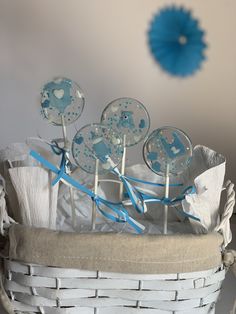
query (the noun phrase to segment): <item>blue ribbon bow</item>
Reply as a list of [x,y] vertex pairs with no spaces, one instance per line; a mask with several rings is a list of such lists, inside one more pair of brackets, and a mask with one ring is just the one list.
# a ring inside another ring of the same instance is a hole
[[[176,205],[185,199],[186,195],[196,193],[196,191],[195,187],[191,186],[188,186],[181,192],[179,196],[172,198],[167,198],[165,197],[161,198],[149,195],[140,191],[140,192],[142,195],[142,197],[146,203],[162,203],[160,204],[171,206]],[[200,219],[199,218],[188,213],[183,210],[178,210],[182,215],[191,219],[198,221],[200,221]]]
[[126,190],[134,208],[135,208],[138,213],[142,214],[146,212],[146,206],[144,202],[144,200],[142,196],[142,192],[141,194],[140,191],[133,186],[131,184],[128,180],[126,176],[121,174],[117,167],[116,167],[111,171],[115,174],[118,175],[118,176],[123,183]]
[[[127,192],[132,203],[132,204],[137,211],[137,212],[141,214],[145,212],[146,212],[146,208],[145,203],[144,203],[142,198],[142,194],[131,185],[128,181],[126,177],[122,175],[117,167],[113,167],[115,168],[111,171],[115,174],[118,175],[118,176],[123,183]],[[59,172],[56,178],[53,180],[52,185],[56,184],[63,178],[63,174],[66,173],[66,169],[68,161],[68,159],[66,155],[68,153],[65,149],[60,147],[56,141],[52,141],[50,145],[54,153],[58,155],[62,155]],[[99,204],[100,201],[95,198],[94,200],[100,212],[106,217],[105,212],[100,209]],[[123,212],[127,214],[127,213],[126,209],[122,206],[121,205],[120,212]],[[111,204],[110,202],[110,205],[115,205],[116,207],[122,203]],[[111,162],[112,162],[110,158],[108,157]],[[114,219],[109,218],[114,221]],[[120,220],[120,218],[117,219]]]
[[[196,190],[194,186],[187,186],[180,194],[180,195],[171,199],[171,198],[162,197],[162,198],[147,194],[142,191],[137,187],[135,187],[136,191],[138,191],[144,203],[161,203],[162,205],[166,205],[170,206],[177,205],[182,201],[185,199],[186,195],[196,193]],[[164,187],[166,185],[165,184],[150,182],[135,178],[131,177],[125,176],[126,179],[136,182],[160,187]],[[199,218],[188,213],[183,210],[178,209],[176,208],[182,215],[191,219],[198,221],[200,221],[200,219]],[[170,184],[170,186],[178,187],[179,186],[183,186],[183,183],[173,183],[175,184]],[[129,196],[128,192],[126,196]]]
[[62,155],[60,165],[60,170],[58,174],[52,183],[53,186],[57,184],[62,178],[64,173],[68,173],[70,170],[69,162],[70,163],[68,156],[68,151],[65,147],[61,148],[57,142],[57,141],[54,140],[49,144],[53,152],[57,155]]
[[[148,196],[142,192],[136,187],[133,186],[129,181],[151,185],[160,187],[164,187],[165,185],[166,184],[156,183],[150,182],[139,179],[133,177],[122,175],[121,174],[117,167],[116,167],[111,171],[115,174],[118,175],[118,176],[123,183],[129,198],[130,199],[133,206],[137,211],[138,213],[142,214],[146,212],[147,210],[145,202],[147,200]],[[174,184],[170,184],[170,186],[181,186],[184,184],[180,183],[176,183]],[[163,199],[164,200],[160,200],[164,205],[164,201],[166,202],[168,201]]]

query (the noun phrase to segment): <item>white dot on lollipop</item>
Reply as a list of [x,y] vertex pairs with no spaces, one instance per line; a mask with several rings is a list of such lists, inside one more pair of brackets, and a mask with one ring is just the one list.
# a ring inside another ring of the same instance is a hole
[[114,137],[113,139],[112,137],[112,144],[117,145],[121,143],[121,142],[120,138],[118,138]]
[[63,98],[64,94],[64,90],[62,89],[55,89],[53,92],[53,93],[57,99],[59,99]]
[[111,110],[113,113],[118,111],[119,107],[118,106],[114,106],[110,108],[112,109]]

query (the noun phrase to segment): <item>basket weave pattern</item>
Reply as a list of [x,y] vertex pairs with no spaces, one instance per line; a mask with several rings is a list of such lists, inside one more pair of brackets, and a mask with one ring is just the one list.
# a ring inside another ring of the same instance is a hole
[[211,314],[215,313],[215,304],[218,298],[220,291],[222,282],[225,277],[225,270],[223,266],[221,268],[198,272],[171,274],[143,275],[112,273],[60,268],[48,267],[37,265],[24,264],[13,261],[5,260],[5,267],[6,277],[4,285],[7,293],[11,301],[16,313],[72,314],[166,314],[170,313],[175,314],[187,313],[196,314]]

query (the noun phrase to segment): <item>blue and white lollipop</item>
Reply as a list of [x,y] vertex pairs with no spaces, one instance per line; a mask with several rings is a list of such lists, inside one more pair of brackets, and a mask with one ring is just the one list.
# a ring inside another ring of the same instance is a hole
[[72,148],[72,153],[75,160],[78,165],[84,170],[89,173],[95,173],[96,169],[96,160],[99,160],[98,174],[104,174],[111,171],[113,169],[120,163],[123,153],[123,148],[122,141],[118,133],[106,126],[102,124],[89,124],[80,129],[76,134],[73,139]]
[[[78,84],[67,78],[61,77],[53,80],[45,84],[41,92],[41,112],[44,119],[48,120],[48,122],[56,126],[61,126],[63,135],[64,146],[62,149],[65,158],[63,158],[65,171],[68,175],[71,172],[69,158],[70,144],[67,138],[66,126],[75,122],[79,118],[82,113],[84,106],[85,101],[83,93]],[[72,221],[74,228],[76,225],[76,211],[74,203],[73,191],[72,187],[69,188],[71,201],[72,211]]]
[[85,101],[83,93],[81,89],[78,84],[71,80],[67,78],[57,78],[45,84],[41,93],[41,111],[44,118],[54,125],[68,125],[76,121],[80,116],[83,110]]
[[[101,124],[89,124],[80,129],[76,134],[73,139],[72,148],[72,153],[76,163],[84,170],[89,173],[94,173],[94,192],[96,196],[98,187],[98,175],[107,173],[113,170],[120,162],[122,158],[123,152],[123,148],[122,141],[119,135],[108,127]],[[93,201],[92,216],[92,230],[96,229],[95,228],[96,218],[96,205]]]
[[[189,165],[191,161],[193,151],[191,142],[188,136],[182,131],[176,128],[170,127],[163,127],[153,131],[148,138],[143,147],[143,156],[146,163],[149,168],[154,172],[160,175],[165,177],[165,197],[166,201],[169,197],[169,178],[171,174],[175,176],[181,174]],[[164,205],[164,234],[167,234],[168,210],[168,203]]]
[[136,100],[131,98],[120,98],[113,101],[107,105],[102,114],[101,121],[104,124],[108,125],[112,129],[119,133],[119,134],[123,139],[125,136],[125,141],[124,145],[127,147],[132,146],[138,143],[143,140],[146,136],[149,130],[150,124],[150,118],[148,113],[146,109],[143,104]]
[[144,145],[143,149],[143,153],[144,159],[149,168],[154,172],[162,176],[166,175],[167,169],[169,175],[176,175],[180,174],[189,166],[192,156],[192,151],[193,151],[191,142],[188,136],[182,131],[176,128],[170,127],[164,127],[155,130],[151,133]]
[[[107,125],[114,130],[119,133],[122,139],[124,150],[121,165],[121,174],[124,175],[125,174],[126,154],[126,147],[133,146],[144,140],[148,133],[150,126],[150,118],[148,113],[146,109],[143,104],[136,100],[131,98],[119,98],[109,103],[104,110],[101,117],[101,122]],[[124,200],[123,199],[123,184],[120,184],[120,201]]]
[[146,208],[140,193],[136,190],[120,172],[117,167],[121,160],[123,155],[123,143],[118,133],[103,124],[90,124],[78,131],[73,140],[72,149],[72,153],[75,160],[78,165],[87,172],[95,174],[94,188],[97,189],[98,179],[98,174],[104,174],[111,171],[113,174],[117,175],[124,185],[134,207],[139,213],[145,213]]

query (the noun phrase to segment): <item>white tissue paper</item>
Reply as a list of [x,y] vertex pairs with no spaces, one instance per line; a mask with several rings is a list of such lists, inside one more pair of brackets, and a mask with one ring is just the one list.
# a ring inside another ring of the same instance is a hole
[[[58,199],[58,205],[57,228],[63,231],[68,231],[86,232],[91,230],[92,212],[92,205],[93,203],[90,197],[85,194],[77,189],[73,188],[73,193],[74,201],[76,208],[76,219],[75,228],[73,227],[72,218],[71,201],[70,199],[69,186],[61,181],[60,185]],[[72,172],[71,176],[81,184],[85,186],[91,190],[93,190],[94,175],[84,172],[81,168],[77,168]],[[96,229],[103,230],[109,228],[108,226],[109,222],[107,223],[97,210]],[[100,186],[98,189],[98,196],[105,198],[105,195]]]
[[0,234],[3,235],[4,235],[4,225],[5,223],[8,224],[10,223],[10,219],[8,215],[6,207],[5,194],[5,182],[4,178],[0,175]]
[[200,218],[200,222],[191,219],[191,223],[195,233],[205,233],[213,231],[216,228],[220,221],[220,199],[224,181],[226,160],[224,156],[206,147],[198,145],[194,148],[193,159],[189,168],[184,174],[183,178],[185,185],[194,185],[196,189],[196,193],[187,195],[185,199],[182,202],[183,210],[190,214]]
[[29,156],[29,146],[25,143],[12,143],[5,148],[1,150],[0,151],[0,162],[9,161],[10,163],[26,161],[27,165],[29,165],[36,162]]
[[[221,194],[223,186],[225,171],[225,157],[209,148],[199,145],[194,148],[192,161],[189,168],[180,176],[171,178],[170,183],[183,183],[183,187],[170,187],[170,197],[176,197],[181,193],[184,187],[193,185],[196,189],[196,193],[190,194],[183,200],[181,209],[190,214],[200,218],[200,222],[190,219],[184,218],[174,206],[169,206],[168,227],[168,233],[205,233],[218,230],[220,222],[220,214],[219,210]],[[29,146],[24,143],[16,143],[8,146],[8,148],[0,151],[0,172],[3,176],[6,182],[6,190],[9,196],[10,208],[13,212],[13,218],[18,221],[17,213],[19,214],[19,205],[17,201],[17,197],[9,176],[9,167],[35,166],[38,165],[29,155]],[[145,226],[145,233],[156,234],[161,234],[163,231],[163,205],[156,203],[147,204],[148,210],[146,214],[142,215],[136,212],[132,206],[128,206],[127,209],[131,217],[137,220]],[[91,230],[92,200],[86,195],[75,189],[74,194],[77,211],[76,232],[86,232]],[[72,226],[70,198],[67,184],[60,183],[58,202],[57,221],[57,229],[65,231],[75,231]],[[158,183],[164,183],[166,179],[151,172],[144,163],[127,167],[125,175],[146,181]],[[97,209],[96,231],[103,232],[135,232],[128,224],[111,222],[102,216]],[[99,184],[98,195],[111,201],[118,201],[118,187],[117,183],[103,182]],[[77,169],[72,175],[78,181],[92,190],[93,188],[94,176]],[[138,187],[148,194],[160,197],[164,197],[164,188],[140,183],[132,182],[133,185]],[[53,163],[57,164],[60,157],[49,153],[48,148],[33,147]],[[231,236],[229,224],[225,223],[224,234],[226,241],[230,241]]]
[[7,206],[9,215],[17,221],[20,219],[19,212],[19,205],[16,193],[11,181],[9,174],[9,168],[35,165],[35,161],[29,155],[29,146],[25,143],[12,143],[5,148],[0,151],[0,173],[3,177],[5,181],[6,189],[6,194]]
[[[28,143],[14,143],[9,145],[0,151],[0,173],[3,177],[5,181],[7,207],[8,215],[13,218],[16,222],[40,227],[47,227],[52,229],[56,229],[57,196],[58,186],[54,188],[51,187],[51,183],[54,176],[52,173],[42,168],[40,163],[30,156],[30,151],[32,148],[37,150],[46,158],[50,156],[50,161],[56,164],[60,157],[51,153],[47,146],[47,148],[42,147],[36,143],[31,142],[29,147]],[[40,204],[45,207],[39,211]]]
[[[191,224],[192,232],[197,233],[205,233],[217,230],[220,220],[220,200],[223,187],[225,172],[225,165],[226,161],[224,156],[204,146],[199,145],[194,148],[192,161],[189,168],[181,175],[171,178],[170,183],[183,183],[183,187],[174,187],[170,187],[170,196],[174,197],[179,195],[185,186],[195,186],[196,193],[190,194],[182,201],[182,207],[184,211],[200,219],[200,222],[192,219],[186,220],[175,207],[170,207],[168,217],[168,233],[172,233],[173,230],[185,233],[190,232],[189,223]],[[148,204],[148,211],[145,216],[141,216],[131,208],[128,209],[132,216],[145,224],[148,229],[148,233],[161,233],[162,229],[163,213],[163,205],[156,203]],[[126,168],[126,175],[132,176],[144,180],[157,183],[164,183],[164,178],[153,173],[143,164],[138,164]],[[152,194],[160,197],[164,197],[164,188],[133,182],[133,185],[146,190],[147,194]],[[109,191],[103,190],[107,198],[115,197],[115,192],[110,185]],[[229,229],[226,233],[231,231]]]
[[56,229],[57,203],[58,185],[52,186],[52,177],[50,172],[45,169],[41,167],[17,167],[9,169],[10,178],[17,195],[19,206],[19,214],[20,218],[19,222],[24,225],[43,228]]

